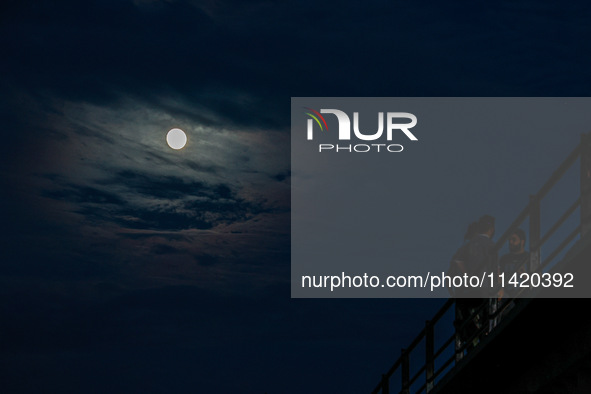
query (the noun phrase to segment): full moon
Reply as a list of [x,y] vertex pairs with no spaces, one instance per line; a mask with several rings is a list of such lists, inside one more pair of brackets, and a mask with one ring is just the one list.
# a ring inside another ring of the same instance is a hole
[[177,150],[182,148],[186,145],[187,137],[183,130],[176,128],[174,128],[169,131],[167,135],[166,140],[169,146],[173,149]]

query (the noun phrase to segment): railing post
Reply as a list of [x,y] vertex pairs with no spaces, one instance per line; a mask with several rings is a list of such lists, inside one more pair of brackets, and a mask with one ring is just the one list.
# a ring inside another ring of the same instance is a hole
[[580,174],[580,194],[581,192],[580,209],[581,237],[591,232],[591,133],[581,135],[581,152],[580,161],[581,165]]
[[530,196],[529,213],[529,234],[530,256],[530,272],[535,272],[540,266],[540,228],[541,223],[540,212],[540,202],[537,196]]
[[381,389],[382,387],[381,393],[384,394],[389,394],[389,380],[386,374],[382,374],[382,378]]
[[458,307],[457,305],[458,299],[455,299],[454,302],[454,332],[455,354],[455,360],[456,364],[462,360],[463,356],[463,350],[461,350],[462,346],[462,341],[460,337],[460,326],[461,322],[459,322],[458,317]]
[[409,354],[406,349],[402,349],[402,358],[401,373],[402,387],[401,394],[410,394],[410,386],[409,388],[410,375]]
[[433,386],[434,374],[434,327],[432,323],[427,320],[426,323],[425,333],[426,347],[426,362],[425,366],[426,374],[426,392],[428,393],[432,390]]
[[489,324],[488,331],[489,333],[496,327],[498,319],[497,320],[498,303],[498,299],[496,295],[494,297],[489,299],[488,306],[488,326]]

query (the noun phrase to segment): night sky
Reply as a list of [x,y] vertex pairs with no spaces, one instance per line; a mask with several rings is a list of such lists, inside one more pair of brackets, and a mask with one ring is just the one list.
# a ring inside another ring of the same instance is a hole
[[[234,392],[247,393],[368,392],[445,300],[334,299],[290,299],[290,98],[308,96],[588,96],[591,86],[590,6],[587,2],[379,1],[159,1],[24,1],[4,1],[0,7],[0,209],[0,384],[8,392]],[[550,174],[571,151],[585,130],[534,130],[518,136],[478,134],[464,142],[473,155],[453,158],[455,169],[471,168],[483,175],[469,189],[471,204],[456,203],[453,196],[463,179],[438,184],[446,193],[448,211],[413,212],[416,225],[406,236],[417,247],[409,252],[414,259],[441,257],[444,266],[458,246],[467,224],[486,212],[495,215],[503,231]],[[189,141],[185,148],[176,152],[166,145],[166,132],[176,126],[186,131]],[[439,236],[430,240],[422,232],[426,227]],[[487,146],[485,161],[477,148]],[[416,195],[431,189],[418,185]]]

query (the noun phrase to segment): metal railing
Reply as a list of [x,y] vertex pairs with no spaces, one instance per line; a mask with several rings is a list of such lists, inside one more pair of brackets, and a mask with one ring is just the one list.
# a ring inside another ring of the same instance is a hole
[[[497,253],[509,238],[528,217],[529,219],[530,259],[529,264],[531,272],[541,272],[551,267],[552,262],[580,233],[581,236],[591,233],[591,133],[581,135],[581,141],[577,146],[547,180],[537,194],[531,196],[528,204],[496,242]],[[437,381],[453,368],[454,361],[458,364],[469,346],[477,346],[478,339],[495,328],[498,317],[513,303],[513,299],[503,300],[502,304],[497,304],[497,299],[489,300],[484,299],[482,305],[460,324],[454,323],[454,333],[435,351],[435,327],[455,304],[455,299],[448,299],[439,311],[428,321],[423,329],[406,349],[402,349],[400,356],[392,366],[383,376],[371,394],[390,394],[391,377],[400,369],[401,377],[399,393],[410,394],[412,386],[423,376],[425,382],[414,392],[419,393],[428,393],[434,388]],[[578,197],[542,237],[540,202],[580,157],[580,192]],[[541,261],[541,248],[556,232],[574,212],[580,207],[580,222],[545,259]],[[411,377],[410,372],[410,356],[424,339],[425,343],[424,363]],[[483,321],[488,322],[473,332],[470,338],[460,340],[459,332],[463,326],[472,322],[477,316],[483,316]],[[444,356],[453,352],[451,357],[440,359]],[[442,364],[435,369],[437,360]],[[454,344],[454,349],[449,347]]]

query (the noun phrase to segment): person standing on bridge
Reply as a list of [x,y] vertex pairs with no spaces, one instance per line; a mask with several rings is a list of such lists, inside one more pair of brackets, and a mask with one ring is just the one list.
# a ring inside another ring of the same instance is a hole
[[502,256],[499,263],[500,272],[505,273],[506,282],[510,279],[513,274],[517,273],[517,274],[529,272],[529,263],[530,257],[529,252],[525,251],[526,234],[523,230],[518,228],[509,236],[508,243],[509,253]]
[[[484,215],[476,222],[470,224],[464,238],[467,240],[458,250],[453,257],[449,267],[448,274],[452,276],[463,275],[482,277],[482,273],[488,275],[493,272],[496,277],[498,270],[498,264],[495,244],[492,239],[495,233],[495,218],[489,215]],[[465,286],[451,289],[451,296],[458,298],[487,298],[492,296],[490,286]]]
[[[530,273],[530,254],[525,250],[526,234],[522,229],[518,228],[509,236],[508,243],[509,253],[502,256],[499,262],[500,273],[503,273],[505,278],[504,282],[508,284],[514,275],[518,276],[523,273]],[[499,291],[501,298],[508,299],[516,297],[520,289],[512,285],[508,285]],[[502,308],[504,309],[502,314],[505,315],[513,307],[513,303],[511,303]]]
[[[495,244],[492,240],[495,233],[495,218],[489,215],[484,215],[476,222],[469,226],[465,238],[470,238],[455,254],[450,265],[450,274],[456,275],[481,276],[485,273],[491,273],[498,274],[498,265]],[[458,340],[456,341],[457,359],[461,359],[463,352],[458,350],[466,343],[469,350],[478,344],[480,330],[488,325],[489,299],[492,295],[489,287],[483,286],[481,287],[465,287],[454,289],[452,296],[456,297],[456,330],[458,334]]]

